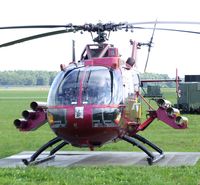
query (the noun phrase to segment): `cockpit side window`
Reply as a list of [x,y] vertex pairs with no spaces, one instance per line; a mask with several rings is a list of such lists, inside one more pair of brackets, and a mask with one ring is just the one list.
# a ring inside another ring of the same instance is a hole
[[64,71],[60,71],[55,78],[51,86],[48,96],[48,98],[47,103],[48,101],[48,106],[55,106],[56,104],[56,99],[55,99],[58,87],[59,87],[59,85],[63,79],[65,74],[65,73]]
[[57,104],[62,105],[70,105],[77,104],[78,100],[79,88],[79,84],[82,72],[80,69],[76,69],[76,70],[71,71],[63,80],[60,85],[58,89],[57,95],[56,98]]
[[123,88],[122,75],[120,70],[114,70],[113,73],[113,103],[115,104],[119,104],[123,103]]

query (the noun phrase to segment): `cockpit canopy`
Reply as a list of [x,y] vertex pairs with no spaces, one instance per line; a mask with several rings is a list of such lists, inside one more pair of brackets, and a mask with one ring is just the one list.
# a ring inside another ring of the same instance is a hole
[[64,72],[60,72],[53,82],[48,98],[48,102],[49,106],[70,105],[93,104],[95,105],[104,104],[118,103],[122,102],[123,96],[121,91],[122,87],[121,72],[118,70],[111,70],[110,68],[99,66],[89,66],[87,67],[81,67],[73,69],[69,71]]

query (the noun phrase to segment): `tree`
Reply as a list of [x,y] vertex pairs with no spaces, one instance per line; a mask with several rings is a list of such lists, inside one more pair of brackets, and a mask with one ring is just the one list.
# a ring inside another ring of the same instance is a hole
[[49,85],[51,81],[51,84],[56,74],[56,72],[38,71],[27,71],[19,70],[17,71],[6,71],[0,72],[0,85],[6,86],[4,85],[19,86],[24,86],[41,85]]

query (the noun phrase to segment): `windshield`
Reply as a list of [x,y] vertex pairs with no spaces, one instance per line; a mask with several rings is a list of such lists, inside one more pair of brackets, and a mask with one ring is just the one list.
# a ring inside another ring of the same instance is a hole
[[48,106],[68,105],[87,104],[109,104],[112,102],[113,90],[113,74],[109,68],[98,66],[91,66],[89,67],[85,67],[77,68],[67,72],[63,72],[58,75],[55,79],[51,87],[50,92],[48,98]]
[[83,84],[83,89],[82,98],[83,104],[108,104],[110,103],[112,99],[111,98],[111,75],[108,68],[102,67],[89,67],[87,71],[86,72]]

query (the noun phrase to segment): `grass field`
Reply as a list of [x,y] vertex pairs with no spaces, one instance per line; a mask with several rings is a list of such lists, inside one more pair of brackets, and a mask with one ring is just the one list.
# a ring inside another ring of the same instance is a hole
[[[15,185],[36,184],[84,184],[88,185],[93,184],[115,184],[160,185],[179,185],[200,185],[200,161],[195,167],[188,167],[184,166],[180,167],[158,167],[154,166],[144,167],[111,167],[86,167],[54,168],[50,167],[46,168],[31,167],[11,169],[0,169],[0,184],[11,184]],[[54,135],[48,125],[43,126],[36,132],[21,133],[13,126],[13,120],[20,117],[23,110],[28,109],[31,101],[46,101],[48,90],[47,88],[36,89],[34,88],[25,88],[3,89],[0,89],[0,158],[14,154],[26,150],[36,150],[43,144],[55,136]],[[164,124],[162,122],[156,121],[151,125],[141,134],[146,137],[159,146],[165,151],[192,151],[200,152],[200,128],[199,119],[200,115],[186,115],[189,119],[189,129],[183,130],[175,130]],[[96,150],[132,151],[139,150],[128,143],[122,142],[112,144],[108,144]],[[174,89],[163,89],[164,96],[176,104]],[[69,146],[64,148],[64,150],[78,150],[80,149]]]

